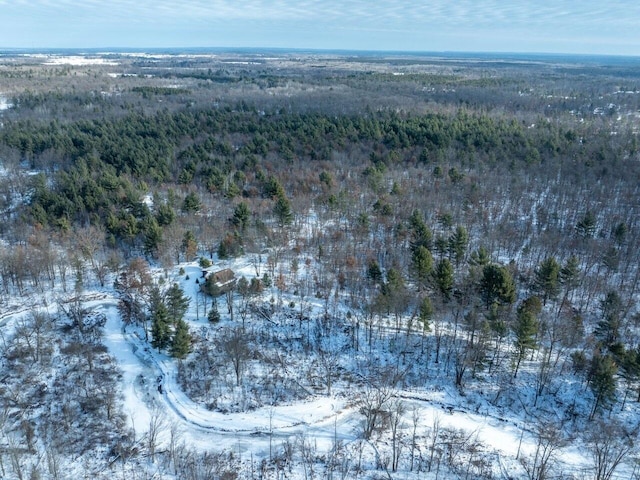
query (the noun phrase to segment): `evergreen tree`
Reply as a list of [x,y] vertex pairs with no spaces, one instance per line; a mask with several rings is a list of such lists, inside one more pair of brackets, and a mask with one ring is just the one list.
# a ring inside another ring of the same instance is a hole
[[488,322],[490,329],[495,335],[497,339],[499,344],[503,338],[507,335],[508,331],[508,325],[502,312],[499,307],[497,303],[493,303],[489,308],[487,313],[485,315],[486,321]]
[[579,267],[579,260],[577,256],[571,255],[567,260],[560,270],[559,277],[560,282],[567,290],[571,290],[577,286],[578,277],[580,272]]
[[433,258],[430,251],[424,246],[420,245],[413,251],[412,260],[412,270],[419,288],[423,288],[427,284],[433,269]]
[[620,262],[620,252],[614,247],[610,247],[604,254],[602,260],[602,264],[608,269],[610,273],[616,272],[619,266]]
[[188,213],[195,213],[201,209],[201,204],[200,200],[196,194],[191,192],[186,195],[181,208],[183,212]]
[[615,344],[619,342],[622,319],[623,307],[622,300],[618,293],[614,291],[609,291],[600,304],[602,314],[601,318],[596,327],[594,334],[602,343],[607,348],[611,349]]
[[539,297],[535,296],[531,296],[523,300],[519,308],[528,310],[536,316],[538,316],[542,311],[543,305]]
[[370,259],[368,263],[367,272],[367,277],[375,284],[381,283],[382,279],[382,272],[378,263],[375,259]]
[[636,401],[640,401],[640,385],[638,385],[638,381],[640,378],[640,347],[636,347],[631,349],[625,350],[624,354],[619,356],[618,360],[622,375],[621,376],[626,380],[629,385],[635,384],[636,386],[638,395]]
[[176,216],[175,212],[171,206],[163,202],[158,208],[156,212],[155,216],[157,223],[161,226],[165,226],[170,225],[174,221]]
[[395,268],[390,268],[387,273],[386,280],[383,290],[387,293],[392,294],[400,291],[404,289],[404,280],[399,270]]
[[477,267],[483,267],[489,264],[491,260],[488,250],[484,246],[480,246],[479,248],[471,253],[469,261],[470,265]]
[[516,320],[513,326],[513,330],[515,337],[514,344],[516,351],[516,363],[514,377],[517,375],[520,364],[528,351],[536,348],[536,338],[538,331],[538,321],[536,317],[536,313],[537,307],[531,306],[538,302],[532,302],[524,301],[519,307],[517,313]]
[[235,226],[239,227],[241,231],[245,230],[249,224],[250,216],[250,211],[248,206],[246,202],[241,202],[235,207],[231,221]]
[[547,257],[539,264],[535,271],[534,282],[534,287],[536,292],[542,295],[543,304],[545,305],[548,299],[554,300],[557,297],[560,291],[560,274],[561,268],[555,258],[551,257]]
[[454,260],[458,267],[464,256],[466,252],[469,241],[469,236],[467,230],[462,226],[458,226],[453,234],[449,237],[448,244],[448,248],[450,257]]
[[397,319],[398,319],[408,306],[409,300],[409,296],[405,286],[404,280],[399,270],[394,268],[390,268],[387,273],[386,280],[381,289],[381,294],[377,299],[377,305],[380,310],[385,310],[388,312],[393,312]]
[[225,259],[233,257],[237,257],[243,253],[243,240],[236,230],[232,233],[227,232],[226,234],[220,242],[217,251],[218,257],[221,259]]
[[162,350],[168,347],[170,342],[171,336],[170,321],[166,306],[163,302],[156,305],[151,315],[151,343],[153,347]]
[[330,172],[325,171],[321,171],[319,175],[319,180],[329,188],[333,186],[334,180],[333,182],[333,177]]
[[579,236],[583,238],[591,238],[595,233],[597,222],[597,220],[594,214],[591,210],[588,210],[585,215],[576,225],[576,230]]
[[578,257],[574,255],[571,255],[560,269],[559,278],[560,285],[562,286],[564,291],[562,299],[560,303],[558,313],[559,313],[572,291],[578,286],[580,270]]
[[245,278],[247,277],[242,276],[238,280],[236,284],[236,290],[242,297],[246,297],[250,292],[250,286],[249,281]]
[[164,304],[164,300],[158,286],[154,285],[149,291],[148,301],[150,313],[153,314],[159,306]]
[[183,319],[189,305],[190,300],[184,293],[181,287],[176,282],[166,291],[165,300],[168,314],[170,322],[175,326],[179,321]]
[[453,290],[454,282],[454,271],[451,263],[448,259],[444,258],[439,261],[435,268],[433,276],[435,285],[445,302],[450,300],[451,294]]
[[516,293],[515,284],[509,271],[504,267],[493,264],[489,264],[484,267],[480,284],[480,293],[488,308],[495,302],[499,304],[511,304],[515,302],[516,298]]
[[281,227],[291,224],[293,219],[293,215],[289,201],[284,194],[282,194],[277,196],[273,209],[273,212],[278,222]]
[[419,307],[418,317],[422,325],[424,331],[431,331],[430,322],[433,315],[434,311],[431,300],[427,297],[424,297],[421,301]]
[[162,230],[157,221],[153,217],[149,217],[149,218],[144,224],[143,231],[144,229],[144,241],[143,246],[145,254],[148,255],[155,256],[162,240]]
[[422,246],[428,249],[432,249],[433,235],[431,231],[427,226],[418,210],[414,210],[409,220],[411,231],[411,237],[410,246],[413,253],[418,247]]
[[218,323],[221,319],[221,317],[216,304],[214,304],[207,314],[207,318],[210,323],[214,324]]
[[263,291],[266,286],[260,278],[252,278],[249,284],[249,287],[248,292],[250,296],[254,296],[259,294]]
[[174,333],[171,341],[170,352],[174,358],[183,359],[190,351],[192,339],[189,330],[188,326],[184,320],[180,319],[176,324]]
[[617,371],[617,366],[613,359],[608,355],[603,356],[596,352],[592,359],[590,373],[590,380],[589,384],[594,395],[594,403],[591,414],[591,418],[602,408],[608,408],[615,400],[616,385],[615,378]]
[[438,254],[439,258],[443,258],[449,250],[449,240],[445,236],[441,235],[437,235],[433,243],[433,247],[434,251]]
[[443,229],[448,230],[452,228],[454,220],[453,219],[453,215],[449,212],[443,212],[438,214],[437,219],[437,220],[439,224]]
[[[202,269],[206,269],[211,268],[212,264],[211,260],[205,257],[200,257],[198,263],[199,267]],[[196,279],[196,283],[200,284],[199,283],[198,279]]]
[[625,222],[619,222],[616,226],[612,228],[612,236],[619,247],[625,242],[625,239],[629,231],[629,228]]
[[268,198],[285,197],[285,192],[283,187],[278,180],[278,179],[271,175],[263,184],[263,193],[264,197]]

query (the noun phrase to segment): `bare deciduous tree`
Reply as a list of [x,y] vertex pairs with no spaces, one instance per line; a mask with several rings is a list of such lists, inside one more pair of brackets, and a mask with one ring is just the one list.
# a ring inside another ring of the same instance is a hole
[[248,334],[244,333],[241,328],[229,328],[221,335],[220,342],[221,348],[225,353],[232,364],[236,380],[236,386],[240,386],[242,382],[242,377],[246,366],[246,362],[251,356],[251,351],[248,340]]
[[368,385],[362,393],[360,399],[360,413],[364,416],[365,420],[362,434],[364,439],[369,440],[375,431],[383,427],[389,417],[388,406],[388,402],[392,397],[393,393],[392,389],[386,386],[378,386]]
[[614,473],[623,462],[632,452],[634,448],[634,440],[637,435],[637,427],[633,430],[625,427],[616,420],[609,419],[605,420],[599,420],[592,423],[586,433],[585,438],[586,447],[593,461],[594,476],[594,480],[611,480]]
[[526,457],[521,457],[520,460],[530,480],[545,480],[549,478],[555,465],[555,456],[559,448],[567,443],[562,432],[556,425],[549,422],[542,422],[538,424],[536,431],[536,447],[533,455]]

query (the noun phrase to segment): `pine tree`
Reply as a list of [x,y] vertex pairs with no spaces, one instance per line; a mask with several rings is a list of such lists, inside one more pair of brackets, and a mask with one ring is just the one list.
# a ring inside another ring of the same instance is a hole
[[538,321],[536,317],[536,307],[531,306],[537,302],[530,302],[524,301],[519,307],[517,312],[516,321],[513,326],[513,330],[515,337],[514,344],[516,351],[516,363],[514,377],[517,375],[520,364],[528,351],[537,348],[536,337],[538,330]]
[[629,228],[625,222],[619,222],[616,226],[612,228],[611,234],[615,241],[618,246],[622,246],[629,231]]
[[237,231],[232,232],[234,233],[227,232],[223,238],[220,242],[217,250],[217,254],[220,259],[225,259],[242,255],[243,251],[243,239]]
[[278,222],[281,227],[291,224],[293,217],[289,200],[288,200],[284,194],[282,194],[277,196],[276,201],[273,208],[273,212]]
[[498,303],[493,303],[489,308],[485,316],[491,330],[496,336],[500,340],[506,336],[508,332],[508,325],[504,317],[503,312],[499,308]]
[[218,323],[221,319],[221,317],[216,305],[214,304],[207,314],[207,318],[210,323],[214,324]]
[[576,230],[579,236],[583,238],[591,238],[595,233],[597,222],[597,220],[593,212],[590,209],[585,215],[576,225]]
[[564,291],[563,296],[558,308],[558,315],[572,291],[578,286],[580,270],[578,257],[572,254],[566,261],[560,270],[559,277],[559,281]]
[[469,240],[469,236],[467,230],[462,226],[458,226],[453,234],[449,238],[448,243],[448,247],[450,258],[454,259],[457,267],[464,257],[466,252]]
[[157,221],[153,217],[149,217],[149,218],[144,224],[144,240],[143,246],[145,254],[153,256],[157,253],[158,248],[162,241],[162,230]]
[[190,191],[185,197],[181,208],[183,212],[188,213],[193,213],[199,211],[201,207],[201,203],[200,200],[196,194]]
[[511,304],[515,302],[516,298],[516,293],[515,284],[509,271],[504,267],[493,264],[489,264],[484,267],[480,284],[480,293],[488,308],[495,302],[499,304]]
[[534,286],[536,291],[542,295],[543,304],[545,305],[548,299],[554,300],[557,297],[560,291],[560,274],[561,268],[555,258],[551,257],[547,257],[539,264],[535,271]]
[[370,259],[368,262],[367,272],[367,276],[374,284],[378,284],[382,282],[382,272],[378,263],[375,259]]
[[155,216],[157,223],[161,226],[166,226],[171,224],[175,219],[176,215],[173,209],[169,204],[163,203],[158,208]]
[[192,338],[191,337],[188,326],[184,320],[180,319],[177,323],[175,329],[171,343],[170,352],[174,358],[182,359],[186,357],[190,350]]
[[381,292],[377,300],[378,306],[381,310],[387,310],[387,312],[393,312],[398,320],[400,316],[408,306],[409,300],[409,296],[405,286],[404,280],[400,271],[395,268],[390,268],[387,273],[386,282],[382,285]]
[[617,371],[617,366],[613,359],[608,355],[604,356],[597,353],[592,358],[590,373],[590,380],[589,384],[594,395],[594,404],[591,414],[591,418],[602,408],[610,406],[615,400],[616,385],[615,378]]
[[387,273],[385,285],[383,287],[383,291],[389,294],[393,294],[400,291],[404,289],[404,280],[399,270],[395,268],[390,268]]
[[249,224],[250,215],[250,211],[248,206],[246,202],[241,202],[235,207],[231,221],[234,225],[238,227],[243,231],[246,229]]
[[436,266],[433,276],[435,285],[445,302],[449,301],[453,290],[454,282],[454,273],[452,263],[447,259],[445,258],[440,260]]
[[577,286],[578,277],[580,272],[579,267],[579,260],[577,256],[571,255],[567,260],[560,270],[559,278],[560,282],[567,290],[571,290]]
[[483,267],[489,264],[491,260],[488,250],[484,246],[480,246],[479,248],[471,253],[469,262],[471,266],[479,267]]
[[600,304],[602,315],[601,319],[598,323],[594,332],[595,336],[601,341],[604,346],[610,349],[620,340],[620,331],[622,323],[622,313],[623,307],[622,300],[617,292],[613,291],[609,291]]
[[171,336],[169,316],[165,305],[162,303],[157,304],[152,312],[151,319],[151,345],[161,351],[169,346]]
[[187,310],[190,300],[184,293],[181,287],[175,282],[166,293],[165,298],[169,320],[174,326],[177,325],[180,320],[182,320]]
[[236,291],[243,297],[247,296],[250,292],[250,285],[246,277],[242,276],[238,280],[236,284]]
[[617,248],[613,247],[609,247],[604,254],[602,260],[602,264],[608,269],[611,274],[617,271],[620,263],[620,253]]
[[431,331],[430,322],[433,315],[434,311],[431,300],[427,297],[424,297],[420,302],[418,315],[424,331]]
[[425,247],[421,245],[416,248],[413,252],[412,259],[412,270],[419,287],[422,288],[427,284],[433,269],[433,258],[430,251]]
[[412,235],[411,236],[410,246],[413,253],[420,246],[430,249],[432,248],[433,239],[433,235],[431,231],[427,226],[418,210],[414,210],[409,220]]

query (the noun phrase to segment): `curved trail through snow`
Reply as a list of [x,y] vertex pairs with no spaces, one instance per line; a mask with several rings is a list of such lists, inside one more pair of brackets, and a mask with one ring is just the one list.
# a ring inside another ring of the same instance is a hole
[[[107,320],[103,340],[122,373],[121,383],[124,400],[124,412],[130,417],[132,425],[137,434],[146,434],[154,417],[159,414],[164,417],[164,432],[159,436],[168,441],[169,427],[178,426],[181,437],[190,445],[203,450],[214,448],[233,449],[239,453],[249,451],[263,454],[269,449],[273,438],[285,439],[297,434],[304,434],[329,449],[335,440],[356,441],[359,415],[354,405],[343,399],[332,397],[319,397],[307,402],[261,408],[253,411],[225,414],[209,410],[188,398],[177,383],[175,361],[166,356],[153,351],[148,344],[131,330],[124,329],[117,308],[117,299],[108,294],[100,293],[87,297],[85,306],[104,314]],[[393,396],[420,408],[423,426],[427,417],[439,418],[444,426],[475,432],[487,444],[509,456],[515,456],[516,439],[524,440],[522,449],[533,449],[531,432],[522,424],[502,418],[494,412],[474,413],[460,406],[424,392],[399,391]],[[28,310],[16,308],[0,316],[0,323],[5,331],[10,331],[14,325]],[[158,392],[157,378],[162,378],[162,393]],[[521,435],[523,427],[527,435]],[[447,411],[452,415],[441,415]]]
[[[298,432],[313,430],[313,436],[334,437],[337,425],[346,425],[355,413],[352,408],[347,408],[345,400],[323,397],[306,402],[270,407],[264,407],[251,411],[226,414],[209,410],[193,401],[183,392],[178,383],[175,361],[152,350],[148,343],[123,327],[117,311],[117,300],[109,298],[94,303],[93,307],[103,312],[107,317],[104,342],[123,372],[123,391],[125,398],[125,410],[131,417],[136,428],[145,428],[151,420],[156,405],[171,414],[192,431],[252,437],[263,435],[289,436]],[[342,430],[341,438],[356,438]],[[162,393],[157,387],[156,379],[161,379]]]

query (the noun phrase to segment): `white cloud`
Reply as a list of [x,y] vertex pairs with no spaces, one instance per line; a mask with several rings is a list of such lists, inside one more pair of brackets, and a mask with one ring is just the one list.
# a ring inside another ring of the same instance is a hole
[[[498,48],[494,45],[542,44],[546,51],[557,37],[559,50],[591,39],[592,45],[623,43],[640,55],[640,36],[636,33],[640,20],[640,3],[626,0],[582,0],[441,0],[185,0],[0,0],[3,24],[9,26],[0,31],[0,47],[28,39],[54,42],[63,38],[67,43],[77,41],[108,43],[110,32],[119,45],[132,41],[137,33],[138,44],[151,45],[161,42],[167,46],[171,44],[215,45],[235,43],[239,45],[255,44],[324,47],[334,47],[341,40],[332,37],[338,33],[353,44],[343,46],[350,49],[355,43],[373,48],[384,48],[387,42],[395,48],[428,48],[433,45],[446,49]],[[460,44],[466,37],[468,46]]]
[[445,23],[449,25],[472,25],[497,23],[504,26],[511,23],[519,26],[526,23],[541,24],[549,23],[556,24],[570,20],[579,22],[625,24],[640,21],[640,3],[621,0],[610,0],[606,2],[591,0],[579,2],[572,0],[433,0],[420,2],[403,0],[343,0],[189,0],[185,1],[151,0],[0,0],[3,10],[9,9],[14,16],[21,11],[24,16],[40,12],[56,12],[71,15],[83,15],[99,14],[106,20],[110,17],[127,17],[131,19],[172,18],[176,19],[229,20],[327,20],[380,22],[384,21],[414,23]]

